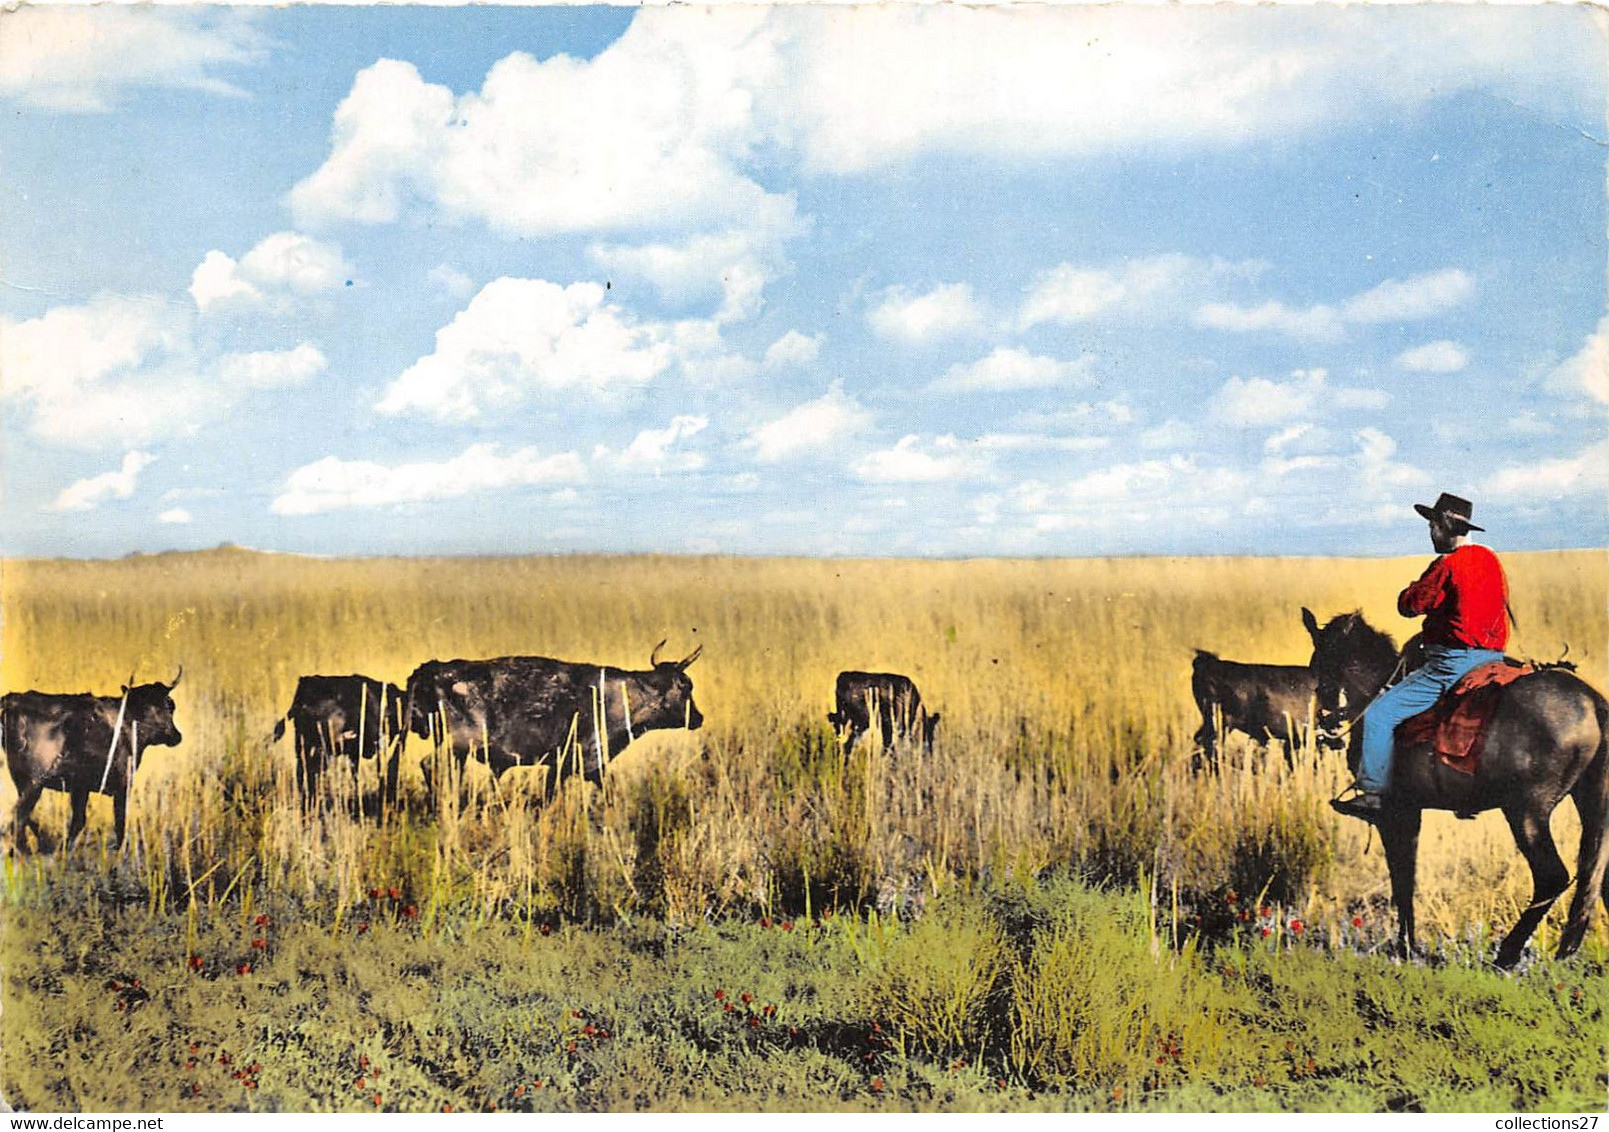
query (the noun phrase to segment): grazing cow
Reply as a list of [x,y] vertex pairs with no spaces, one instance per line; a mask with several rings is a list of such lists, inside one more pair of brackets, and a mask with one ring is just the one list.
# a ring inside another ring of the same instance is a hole
[[412,732],[447,745],[461,773],[470,754],[486,763],[495,779],[514,766],[546,766],[553,784],[579,771],[588,781],[599,782],[605,765],[645,732],[670,728],[698,729],[703,723],[686,670],[700,655],[702,646],[680,661],[659,660],[663,640],[653,651],[647,672],[528,656],[426,662],[413,672],[406,686]]
[[354,787],[353,803],[357,805],[356,784],[361,758],[377,757],[384,748],[388,758],[382,773],[382,797],[386,806],[395,802],[398,764],[407,729],[404,689],[356,673],[348,676],[300,676],[291,706],[275,726],[273,737],[276,742],[284,736],[286,719],[292,722],[296,747],[296,786],[305,806],[317,796],[318,778],[333,757],[350,761]]
[[70,847],[84,828],[90,793],[108,794],[113,798],[116,845],[121,846],[125,835],[127,799],[134,772],[145,750],[152,746],[175,746],[183,739],[174,722],[175,706],[170,694],[182,676],[182,668],[171,684],[153,683],[123,686],[119,696],[22,692],[0,696],[0,727],[10,774],[18,792],[12,822],[15,848],[22,849],[25,828],[32,828],[39,849],[46,847],[32,812],[44,789],[68,792],[72,804],[66,844]]
[[929,713],[922,703],[920,693],[911,679],[901,674],[846,671],[837,675],[835,692],[836,710],[826,717],[845,737],[845,751],[851,750],[862,735],[871,730],[874,712],[881,733],[884,751],[891,749],[896,739],[912,739],[920,742],[925,750],[930,752],[940,719],[940,713]]
[[[1300,743],[1303,726],[1314,716],[1317,679],[1308,666],[1249,664],[1222,660],[1213,653],[1197,649],[1193,664],[1192,691],[1203,720],[1193,739],[1199,749],[1192,762],[1194,771],[1216,765],[1219,719],[1223,732],[1240,731],[1258,741],[1279,740],[1286,745],[1287,761],[1292,748]],[[1341,744],[1334,733],[1320,728],[1316,740],[1322,748],[1338,749]]]

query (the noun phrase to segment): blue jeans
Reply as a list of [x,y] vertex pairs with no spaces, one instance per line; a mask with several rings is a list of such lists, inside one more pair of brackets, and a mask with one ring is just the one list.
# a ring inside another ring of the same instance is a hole
[[1364,712],[1358,786],[1371,793],[1383,793],[1389,784],[1396,726],[1405,720],[1429,708],[1466,673],[1480,665],[1503,659],[1503,652],[1495,650],[1431,646],[1426,648],[1424,664],[1374,700]]

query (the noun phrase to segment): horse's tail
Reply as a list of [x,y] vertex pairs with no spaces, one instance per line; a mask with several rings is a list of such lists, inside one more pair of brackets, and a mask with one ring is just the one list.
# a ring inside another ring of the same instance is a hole
[[1575,952],[1584,937],[1596,904],[1603,903],[1609,911],[1609,890],[1606,886],[1606,877],[1609,873],[1609,700],[1592,690],[1599,730],[1598,745],[1594,756],[1571,790],[1582,824],[1576,876],[1577,890],[1573,897],[1568,919],[1560,940],[1558,954],[1561,958]]

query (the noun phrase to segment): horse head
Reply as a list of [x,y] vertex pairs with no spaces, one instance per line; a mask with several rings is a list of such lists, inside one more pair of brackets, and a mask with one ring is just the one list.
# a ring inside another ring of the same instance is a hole
[[1359,611],[1337,615],[1321,626],[1311,611],[1304,607],[1302,611],[1303,622],[1315,646],[1309,664],[1316,680],[1317,722],[1321,731],[1336,735],[1344,724],[1357,716],[1389,680],[1398,660],[1397,649],[1390,636],[1370,626]]

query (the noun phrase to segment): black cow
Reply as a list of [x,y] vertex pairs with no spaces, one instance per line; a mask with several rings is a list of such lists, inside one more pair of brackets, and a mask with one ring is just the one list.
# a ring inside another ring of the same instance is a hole
[[[1316,677],[1308,666],[1250,664],[1223,660],[1213,653],[1197,649],[1193,664],[1192,691],[1203,720],[1193,739],[1199,749],[1191,764],[1196,771],[1216,764],[1219,723],[1223,732],[1240,731],[1260,742],[1276,739],[1285,743],[1288,761],[1291,749],[1300,743],[1304,725],[1315,715]],[[1338,748],[1341,744],[1334,734],[1320,729],[1316,740],[1324,748]]]
[[174,722],[175,706],[170,694],[182,676],[182,667],[173,682],[132,686],[133,676],[117,696],[23,692],[0,696],[0,725],[9,771],[18,793],[12,821],[15,848],[23,849],[25,828],[32,828],[38,848],[46,848],[32,811],[46,788],[68,793],[72,804],[66,844],[70,847],[84,828],[90,793],[108,794],[113,798],[116,845],[121,846],[125,835],[127,799],[133,776],[146,749],[152,746],[175,746],[183,739]]
[[357,674],[342,676],[309,675],[300,677],[290,708],[276,724],[273,734],[275,742],[284,736],[286,719],[291,721],[295,735],[297,788],[305,806],[317,796],[319,776],[332,758],[349,760],[352,769],[354,807],[358,802],[356,787],[361,758],[377,758],[383,747],[388,758],[382,773],[382,797],[386,806],[395,802],[398,763],[407,732],[406,692],[395,685]]
[[881,733],[884,751],[891,749],[896,739],[912,739],[920,742],[926,751],[930,752],[940,719],[940,713],[929,713],[922,703],[920,693],[911,679],[901,674],[846,671],[838,674],[835,689],[836,710],[826,717],[845,737],[845,753],[851,750],[862,735],[871,730],[874,712]]
[[446,744],[461,773],[470,754],[486,763],[495,779],[514,766],[547,766],[552,785],[576,772],[597,783],[606,765],[638,737],[652,730],[683,727],[696,731],[703,723],[686,670],[700,655],[702,646],[680,661],[660,661],[661,642],[652,652],[648,671],[637,671],[530,656],[426,662],[414,671],[407,684],[410,723],[414,734]]

